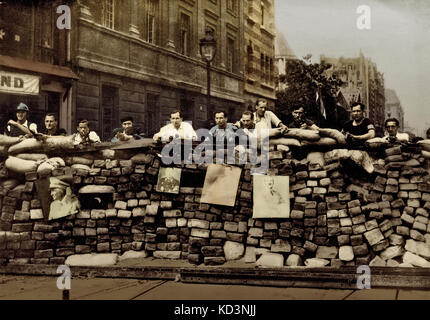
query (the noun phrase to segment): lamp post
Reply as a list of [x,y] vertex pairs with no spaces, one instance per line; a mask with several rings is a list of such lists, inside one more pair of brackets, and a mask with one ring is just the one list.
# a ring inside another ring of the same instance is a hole
[[207,108],[209,112],[210,106],[210,101],[211,97],[210,92],[211,81],[210,74],[210,65],[214,58],[216,54],[216,41],[213,35],[213,30],[209,28],[206,28],[206,34],[204,38],[200,39],[200,53],[204,61],[206,61],[207,71]]

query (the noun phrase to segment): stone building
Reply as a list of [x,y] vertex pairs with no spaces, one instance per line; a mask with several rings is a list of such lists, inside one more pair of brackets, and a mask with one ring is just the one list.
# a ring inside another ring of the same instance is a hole
[[246,56],[246,64],[244,70],[245,83],[244,86],[244,97],[248,103],[253,102],[259,97],[266,98],[273,107],[276,98],[275,91],[276,84],[275,51],[275,43],[276,33],[274,19],[274,0],[248,0],[242,2],[246,3],[244,15],[244,53]]
[[56,13],[56,8],[65,1],[51,1],[41,2],[36,6],[29,1],[1,1],[0,6],[0,105],[1,109],[0,118],[0,133],[2,133],[8,120],[15,118],[15,110],[19,102],[23,102],[29,106],[30,112],[29,119],[43,128],[43,119],[47,112],[55,113],[59,117],[60,125],[70,132],[72,128],[70,120],[73,112],[72,96],[73,92],[73,81],[79,78],[70,68],[71,57],[70,36],[69,30],[56,28],[56,20],[60,15]]
[[395,117],[394,118],[398,119],[400,124],[399,131],[403,132],[405,128],[404,117],[404,111],[400,101],[395,90],[391,89],[385,89],[385,117],[386,119]]
[[378,71],[377,65],[368,58],[366,58],[361,51],[359,58],[329,58],[321,54],[320,61],[333,65],[331,72],[336,73],[345,84],[341,89],[343,95],[349,104],[348,108],[350,108],[351,104],[358,101],[366,104],[366,115],[374,122],[377,135],[382,135],[384,129],[385,111],[385,103],[384,80],[383,74]]
[[[98,130],[104,139],[109,138],[113,128],[119,125],[119,119],[125,115],[134,116],[136,122],[150,136],[168,121],[170,110],[179,109],[183,112],[185,121],[191,121],[195,128],[204,127],[215,109],[222,109],[230,113],[232,118],[238,117],[243,106],[244,67],[243,50],[243,1],[233,0],[226,1],[214,0],[207,1],[197,0],[102,0],[94,1],[86,0],[75,6],[74,28],[72,28],[74,64],[81,79],[77,85],[76,96],[76,114],[87,117],[94,129]],[[206,66],[199,53],[199,40],[204,37],[207,26],[212,29],[217,42],[217,52],[211,68],[211,107],[206,106]]]
[[[297,59],[295,54],[289,45],[283,34],[279,29],[276,33],[275,52],[275,56],[277,71],[279,76],[285,75],[287,71],[287,67],[286,65],[289,60],[293,60]],[[277,86],[279,87],[280,83],[278,81]],[[283,89],[279,88],[277,89]]]

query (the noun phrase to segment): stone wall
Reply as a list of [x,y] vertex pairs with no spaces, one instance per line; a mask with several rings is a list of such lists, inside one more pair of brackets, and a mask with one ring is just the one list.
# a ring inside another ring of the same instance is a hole
[[[156,192],[155,187],[161,162],[153,149],[137,150],[123,154],[122,160],[89,157],[82,154],[64,157],[66,165],[53,170],[47,175],[58,176],[71,175],[75,194],[85,185],[108,185],[116,188],[105,209],[82,209],[74,216],[48,221],[37,192],[36,182],[46,177],[30,171],[20,175],[3,170],[0,194],[0,263],[63,264],[68,256],[76,254],[113,252],[120,254],[131,250],[144,251],[157,258],[185,259],[194,264],[222,264],[229,260],[245,257],[245,261],[256,263],[269,266],[298,265],[338,267],[342,265],[407,266],[430,267],[430,259],[430,181],[420,149],[416,147],[394,147],[378,153],[386,158],[373,159],[370,174],[345,155],[349,150],[334,150],[316,154],[318,161],[303,153],[299,156],[287,151],[270,151],[270,175],[290,176],[290,219],[253,219],[253,182],[249,164],[243,166],[235,206],[229,207],[200,203],[206,165],[178,165],[188,177],[181,184],[193,181],[193,186],[182,186],[178,195]],[[19,185],[11,189],[6,186],[11,177],[19,179]],[[138,152],[146,154],[137,158],[132,156]]]

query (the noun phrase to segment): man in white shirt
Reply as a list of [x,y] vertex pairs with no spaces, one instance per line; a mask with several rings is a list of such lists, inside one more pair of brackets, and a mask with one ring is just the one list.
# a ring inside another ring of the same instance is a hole
[[9,120],[5,132],[5,134],[9,136],[16,137],[25,135],[29,137],[33,137],[33,133],[37,133],[37,125],[34,123],[30,123],[27,119],[28,114],[29,110],[28,106],[21,102],[16,109],[16,113],[17,121]]
[[388,135],[384,136],[384,140],[385,138],[389,143],[404,142],[409,142],[409,135],[406,133],[398,133],[399,125],[399,121],[395,118],[390,118],[385,121],[385,127],[388,134]]
[[[282,134],[288,129],[275,114],[271,111],[267,111],[267,100],[260,98],[256,102],[256,111],[254,114],[254,119],[255,127],[259,132],[263,129],[269,129],[271,133],[270,135],[276,135],[273,131],[277,132],[278,134]],[[270,129],[275,128],[274,130]]]
[[171,138],[173,139],[196,140],[197,138],[197,134],[189,123],[183,122],[183,117],[181,112],[177,110],[171,112],[170,119],[171,123],[161,128],[159,132],[154,135],[153,138],[156,142],[160,140],[164,142],[168,142]]
[[101,141],[99,137],[96,132],[92,131],[90,131],[87,120],[82,120],[78,123],[77,130],[78,131],[75,135],[73,140],[75,145],[83,144],[100,143]]

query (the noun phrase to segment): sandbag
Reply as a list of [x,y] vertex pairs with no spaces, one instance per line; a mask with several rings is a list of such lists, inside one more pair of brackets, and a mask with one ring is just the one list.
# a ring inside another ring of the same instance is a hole
[[0,135],[0,146],[3,146],[8,147],[12,145],[16,144],[24,139],[22,138],[24,137],[12,137],[5,135]]
[[320,139],[320,136],[317,130],[300,129],[292,128],[293,129],[288,129],[284,134],[285,137],[290,137],[295,138],[301,140],[305,140],[316,141]]
[[300,147],[301,145],[300,141],[296,139],[290,138],[277,138],[275,139],[270,139],[269,142],[270,145],[278,145],[293,146]]
[[350,157],[350,153],[348,149],[334,149],[334,150],[327,152],[324,155],[324,161],[325,159],[326,163],[329,163],[340,160],[345,160],[349,158]]
[[335,129],[327,128],[319,128],[319,135],[322,137],[328,137],[332,138],[336,140],[338,144],[346,144],[346,140],[344,135],[339,131]]
[[429,152],[430,152],[430,139],[428,139],[424,140],[418,141],[418,143],[422,148],[424,151]]
[[39,153],[43,152],[43,143],[33,138],[29,138],[9,147],[9,151],[8,149],[9,154],[13,155],[21,153]]
[[325,165],[324,154],[321,152],[309,152],[307,156],[307,160],[310,165],[319,165],[322,169]]
[[8,155],[8,147],[6,146],[0,146],[0,156],[5,157],[9,156]]
[[80,164],[73,164],[71,167],[74,169],[79,169],[88,170],[89,172],[90,168],[90,167],[86,165]]
[[323,137],[316,141],[309,141],[305,140],[301,142],[302,144],[302,146],[332,146],[337,145],[337,141],[335,139],[328,137]]
[[430,159],[430,151],[428,151],[422,150],[421,152],[422,156],[426,159]]
[[41,175],[47,175],[53,171],[53,170],[59,168],[59,167],[63,167],[65,166],[65,162],[62,158],[56,157],[54,157],[46,160],[38,166],[37,171],[38,174]]
[[116,154],[115,151],[116,150],[108,149],[103,149],[105,150],[100,150],[101,156],[102,154],[102,159],[115,159]]
[[90,160],[84,157],[72,157],[70,162],[71,162],[72,166],[74,164],[81,164],[85,165],[90,166],[93,164],[94,160]]
[[0,182],[0,187],[8,191],[13,189],[17,186],[18,186],[20,182],[19,181],[18,179],[8,179]]
[[378,138],[373,138],[366,141],[365,143],[366,147],[374,149],[377,148],[385,147],[389,145],[388,141],[387,140],[383,138],[380,138],[376,137]]
[[36,161],[47,160],[48,158],[49,157],[45,154],[35,153],[22,153],[17,155],[16,156],[16,157],[24,160],[29,160]]
[[69,135],[71,136],[56,136],[48,137],[44,143],[43,144],[43,149],[47,152],[70,150],[74,150],[74,145],[73,141],[74,135]]
[[23,174],[27,172],[36,171],[38,165],[36,161],[28,160],[24,160],[16,157],[10,156],[9,156],[7,160],[5,161],[5,165],[8,170],[19,173],[23,173]]

